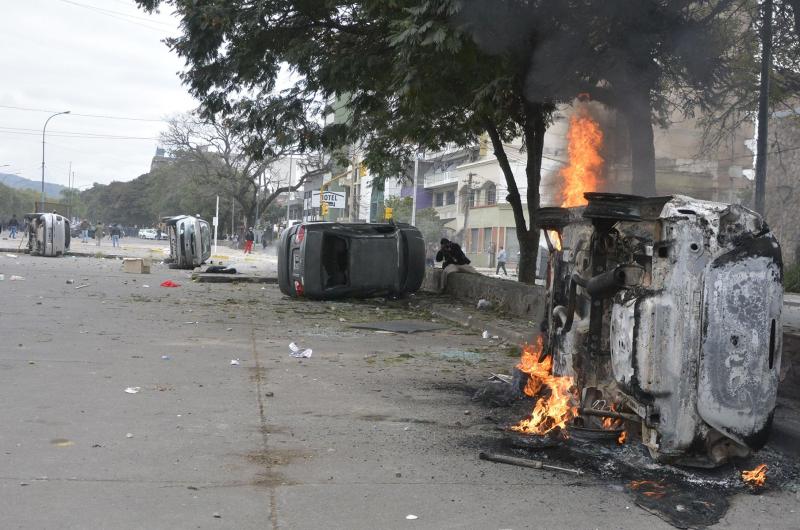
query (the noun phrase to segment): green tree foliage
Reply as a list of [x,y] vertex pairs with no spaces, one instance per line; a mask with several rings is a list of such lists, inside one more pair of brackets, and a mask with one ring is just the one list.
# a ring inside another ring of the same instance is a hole
[[[438,243],[443,234],[444,222],[441,221],[438,214],[434,208],[425,208],[416,211],[415,225],[420,231],[425,239],[426,243]],[[411,197],[392,197],[384,200],[384,205],[393,209],[393,219],[397,222],[410,223],[412,215],[412,201]]]
[[39,194],[32,190],[22,190],[13,188],[0,184],[0,223],[5,228],[8,221],[14,213],[20,221],[22,216],[33,211],[34,205],[39,198]]
[[[534,223],[538,206],[544,136],[556,104],[571,100],[582,90],[621,110],[630,130],[635,191],[647,194],[656,190],[652,119],[664,119],[677,104],[688,110],[708,101],[709,90],[725,76],[730,38],[722,23],[729,19],[734,0],[628,0],[617,2],[602,0],[428,0],[362,1],[136,0],[146,10],[168,3],[181,19],[183,34],[166,42],[188,63],[183,78],[191,93],[200,100],[205,118],[223,116],[237,132],[284,129],[296,149],[335,149],[346,144],[363,143],[369,168],[382,178],[397,177],[417,148],[434,150],[447,144],[472,145],[486,131],[505,177],[520,245],[519,280],[533,282],[539,231],[526,221],[525,211],[504,145],[515,138],[522,138],[526,149],[527,218]],[[324,126],[330,100],[345,101],[349,121]],[[286,64],[300,78],[296,85],[276,95],[277,75]]]

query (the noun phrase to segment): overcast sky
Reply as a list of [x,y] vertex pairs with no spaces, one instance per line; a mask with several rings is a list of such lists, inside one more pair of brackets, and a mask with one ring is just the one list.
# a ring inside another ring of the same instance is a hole
[[[130,0],[0,0],[4,12],[0,20],[0,74],[3,80],[0,90],[0,167],[0,172],[13,173],[35,180],[41,179],[41,130],[49,111],[70,110],[72,114],[53,118],[47,127],[46,146],[46,181],[66,185],[70,160],[75,173],[77,185],[82,188],[97,182],[126,181],[148,171],[165,117],[195,108],[197,104],[182,85],[177,75],[183,64],[160,40],[178,33],[178,22],[168,11],[153,16],[136,9]],[[75,114],[136,118],[144,121],[95,118]],[[14,107],[39,110],[20,110],[7,107]]]

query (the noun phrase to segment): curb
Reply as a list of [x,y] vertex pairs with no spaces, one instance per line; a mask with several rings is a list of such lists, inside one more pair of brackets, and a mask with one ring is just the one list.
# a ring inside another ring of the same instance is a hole
[[242,283],[265,284],[278,284],[278,277],[255,276],[232,274],[206,273],[193,273],[191,277],[192,280],[199,283]]

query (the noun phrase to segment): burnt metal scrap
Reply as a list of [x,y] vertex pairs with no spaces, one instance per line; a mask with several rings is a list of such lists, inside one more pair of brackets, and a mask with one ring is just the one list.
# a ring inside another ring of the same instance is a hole
[[709,468],[762,447],[766,442],[775,406],[781,358],[782,261],[779,244],[761,217],[746,208],[676,196],[648,198],[617,194],[587,193],[587,207],[539,209],[538,225],[546,231],[551,248],[547,292],[547,338],[542,356],[553,356],[553,375],[572,376],[581,392],[581,409],[595,411],[598,398],[615,404],[629,426],[635,419],[641,426],[641,440],[655,460]]

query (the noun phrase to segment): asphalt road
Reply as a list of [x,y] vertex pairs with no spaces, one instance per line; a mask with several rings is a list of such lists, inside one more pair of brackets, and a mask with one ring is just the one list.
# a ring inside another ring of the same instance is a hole
[[[0,363],[0,514],[2,528],[228,529],[377,529],[670,528],[665,522],[635,506],[621,484],[590,476],[581,479],[477,460],[483,438],[496,429],[487,417],[499,413],[470,400],[471,389],[493,372],[508,372],[515,362],[500,346],[460,327],[409,336],[350,329],[349,322],[410,316],[380,301],[364,304],[302,302],[283,298],[275,286],[191,283],[185,274],[156,265],[152,275],[123,275],[119,261],[90,258],[0,257]],[[771,490],[761,495],[738,495],[718,528],[799,528],[800,522],[798,494]],[[287,355],[289,341],[314,350],[311,359],[298,360]],[[182,284],[176,289],[158,287],[167,278]],[[125,393],[127,387],[140,387],[138,394]],[[10,281],[10,275],[23,275],[25,281]]]

